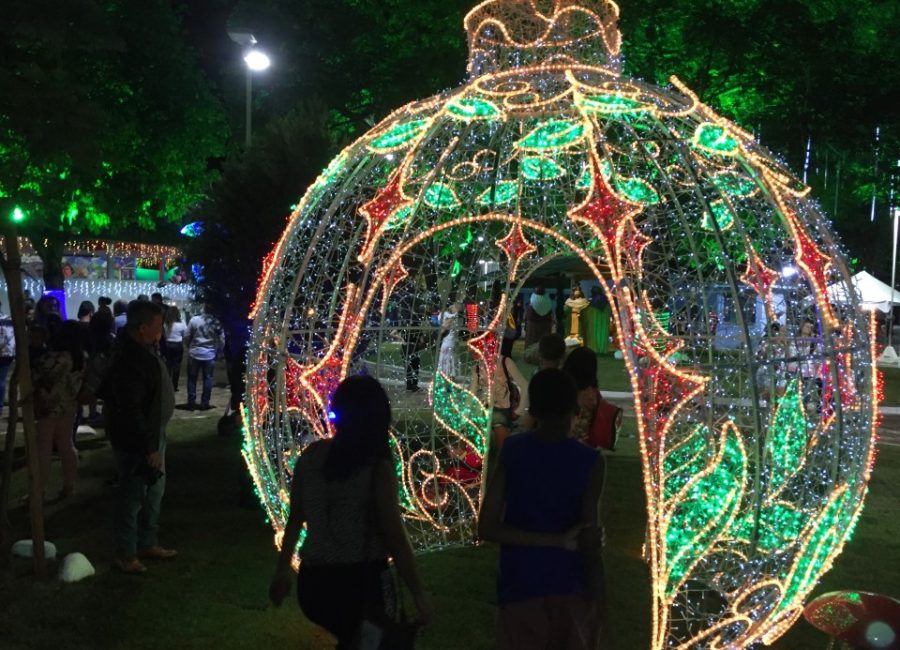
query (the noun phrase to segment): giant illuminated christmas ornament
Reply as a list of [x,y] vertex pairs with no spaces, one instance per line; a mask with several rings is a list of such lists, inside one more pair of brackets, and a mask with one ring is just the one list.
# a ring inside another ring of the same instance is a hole
[[[343,377],[362,371],[378,377],[391,393],[394,414],[392,437],[402,508],[417,547],[430,549],[472,542],[487,463],[494,383],[508,380],[495,369],[512,300],[527,278],[557,256],[576,257],[606,292],[633,389],[649,523],[646,548],[652,582],[653,648],[736,648],[777,639],[800,614],[804,599],[854,530],[872,467],[876,381],[868,320],[851,304],[830,304],[827,286],[850,283],[847,268],[832,233],[802,184],[746,132],[716,114],[674,77],[666,90],[620,76],[616,5],[611,2],[495,0],[479,4],[465,18],[470,50],[466,85],[399,109],[341,153],[310,187],[266,263],[256,306],[248,373],[245,456],[280,542],[294,461],[310,441],[332,434],[328,398]],[[458,319],[447,308],[456,299],[464,304]],[[504,290],[490,297],[496,280]]]

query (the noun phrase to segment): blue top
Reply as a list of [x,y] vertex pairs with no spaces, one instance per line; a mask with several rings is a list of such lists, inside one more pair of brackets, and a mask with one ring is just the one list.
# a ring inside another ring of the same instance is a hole
[[[581,522],[582,501],[592,469],[600,454],[572,438],[556,441],[541,441],[532,433],[524,433],[506,438],[500,455],[505,471],[505,524],[525,531],[547,533],[563,533]],[[505,544],[501,546],[498,586],[498,601],[500,605],[551,595],[584,594],[588,592],[587,576],[577,552],[553,547],[523,546]]]

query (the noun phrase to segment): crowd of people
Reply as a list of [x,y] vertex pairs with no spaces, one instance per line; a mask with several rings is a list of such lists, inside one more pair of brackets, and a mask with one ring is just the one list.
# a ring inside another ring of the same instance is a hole
[[[54,448],[62,465],[62,487],[56,500],[68,499],[76,493],[78,456],[75,443],[77,433],[96,433],[93,427],[104,427],[117,465],[116,500],[113,529],[116,552],[115,566],[125,573],[145,572],[144,559],[168,559],[177,553],[159,545],[157,537],[159,510],[165,486],[166,426],[173,413],[181,370],[187,348],[187,410],[210,410],[214,363],[224,348],[224,331],[209,305],[185,323],[177,305],[167,304],[160,293],[141,295],[129,303],[100,296],[96,307],[90,300],[80,303],[75,319],[63,320],[58,299],[53,294],[25,302],[28,327],[28,357],[32,378],[32,401],[36,423],[39,461],[39,493],[44,497],[51,480],[51,467]],[[0,389],[5,398],[7,378],[16,358],[16,342],[10,317],[0,313]],[[196,383],[202,374],[202,390],[198,404]]]
[[[512,358],[513,338],[504,339],[491,382],[486,382],[477,369],[473,378],[474,391],[490,389],[493,408],[490,475],[478,523],[479,538],[500,543],[497,601],[499,606],[498,646],[502,648],[592,648],[607,635],[599,505],[607,465],[590,432],[598,417],[614,420],[606,424],[617,429],[622,416],[600,408],[596,353],[586,347],[570,348],[562,335],[546,331],[536,344],[537,368],[529,382]],[[344,379],[330,402],[336,431],[334,438],[313,443],[296,461],[290,497],[290,511],[269,593],[273,603],[280,605],[291,589],[293,556],[303,530],[305,534],[296,595],[304,615],[336,636],[338,648],[413,647],[395,644],[415,625],[428,622],[434,609],[419,575],[401,519],[396,476],[389,446],[391,406],[386,392],[375,378],[362,374]],[[447,375],[458,373],[453,361],[445,357],[461,305],[453,304],[440,317],[441,328],[450,331],[442,338],[437,368]],[[393,573],[412,595],[416,616],[399,616],[403,593]],[[473,480],[480,480],[480,467],[470,470]]]

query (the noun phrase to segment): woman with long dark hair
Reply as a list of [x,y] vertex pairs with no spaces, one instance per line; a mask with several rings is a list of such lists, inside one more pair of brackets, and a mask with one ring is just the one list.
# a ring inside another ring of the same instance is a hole
[[34,364],[34,399],[42,490],[46,488],[49,478],[52,450],[55,444],[61,460],[63,472],[63,486],[59,496],[64,498],[74,494],[76,477],[77,455],[72,434],[76,416],[77,402],[85,366],[85,356],[82,329],[77,321],[65,321],[51,336],[49,350],[40,356]]
[[301,564],[298,577],[298,601],[307,618],[326,629],[338,639],[337,649],[358,648],[365,638],[365,647],[376,647],[385,629],[389,606],[394,594],[383,578],[388,567],[388,557],[393,558],[398,574],[412,593],[421,623],[427,622],[431,614],[431,605],[417,571],[411,547],[400,514],[397,483],[389,443],[391,408],[386,392],[373,377],[356,376],[344,379],[333,395],[331,407],[336,432],[334,437],[312,443],[295,463],[291,493],[290,513],[284,532],[281,551],[270,588],[270,599],[279,606],[290,590],[292,560],[304,522],[307,534],[300,552]]

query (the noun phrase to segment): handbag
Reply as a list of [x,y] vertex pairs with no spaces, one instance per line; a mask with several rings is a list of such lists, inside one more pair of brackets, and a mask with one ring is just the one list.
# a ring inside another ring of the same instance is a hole
[[590,446],[614,451],[618,432],[621,427],[623,419],[623,410],[602,397],[601,393],[597,389],[597,404],[588,431],[588,442]]
[[521,394],[520,389],[511,378],[506,363],[507,357],[502,357],[502,365],[507,385],[509,396],[510,410],[514,417],[517,414],[518,408],[521,402]]
[[379,600],[383,603],[383,611],[374,612],[363,621],[360,637],[359,650],[413,650],[420,625],[409,617],[406,611],[401,588],[392,564],[388,565],[379,575],[379,582],[381,591]]

